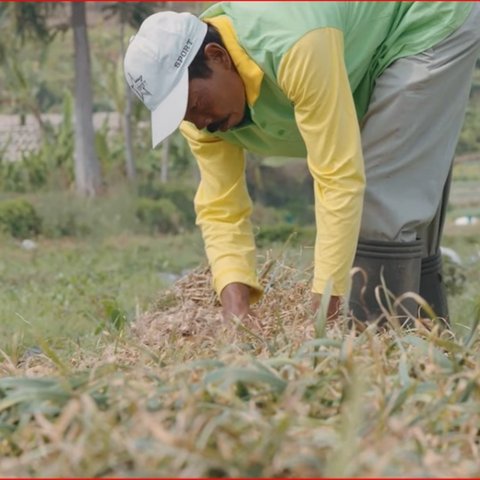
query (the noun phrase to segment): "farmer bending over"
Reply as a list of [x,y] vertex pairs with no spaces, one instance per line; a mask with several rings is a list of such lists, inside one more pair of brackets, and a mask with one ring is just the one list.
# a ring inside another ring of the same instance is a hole
[[350,298],[351,312],[360,320],[376,319],[382,312],[374,293],[383,278],[389,290],[398,296],[407,291],[418,292],[428,301],[439,317],[448,318],[447,302],[441,275],[440,243],[448,195],[452,163],[467,104],[474,67],[480,51],[480,3],[418,2],[317,2],[287,3],[226,2],[212,6],[199,18],[187,13],[161,12],[147,18],[128,47],[124,63],[126,79],[135,93],[152,112],[153,147],[180,126],[198,163],[202,177],[194,202],[216,288],[226,315],[244,316],[263,292],[255,273],[255,247],[250,218],[252,206],[246,187],[244,150],[271,156],[306,157],[314,184],[317,233],[315,251],[312,307],[316,309],[328,284],[332,285],[329,314],[335,316],[341,299],[348,293],[352,265],[364,271],[354,275]]

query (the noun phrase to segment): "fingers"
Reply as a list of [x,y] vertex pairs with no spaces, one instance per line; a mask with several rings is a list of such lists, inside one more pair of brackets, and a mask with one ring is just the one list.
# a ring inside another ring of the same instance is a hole
[[[337,296],[331,296],[327,310],[327,320],[335,320],[339,317],[341,309],[341,297]],[[317,293],[313,293],[311,302],[312,314],[316,315],[321,305],[322,301],[322,295]]]
[[250,290],[248,286],[240,283],[231,283],[224,288],[221,293],[221,301],[223,308],[223,312],[224,318],[230,318],[233,316],[240,318],[245,318],[250,312],[250,301],[249,303]]

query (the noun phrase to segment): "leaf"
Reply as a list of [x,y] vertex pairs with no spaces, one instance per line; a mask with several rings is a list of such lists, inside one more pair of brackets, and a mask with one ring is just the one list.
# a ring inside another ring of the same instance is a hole
[[182,364],[175,368],[175,372],[179,372],[178,373],[186,371],[191,371],[197,369],[220,368],[225,366],[225,363],[215,359],[201,359],[183,364]]
[[411,345],[419,349],[423,353],[430,355],[431,353],[435,363],[436,363],[443,368],[448,369],[453,369],[453,364],[451,360],[447,358],[445,354],[435,347],[430,343],[419,337],[412,335],[408,335],[400,339],[401,342]]
[[257,371],[246,368],[222,368],[205,375],[204,382],[206,385],[214,383],[223,383],[227,387],[238,382],[251,383],[256,383],[265,384],[271,387],[275,392],[280,393],[286,388],[287,382],[267,371]]
[[405,402],[412,394],[415,390],[416,386],[410,385],[402,388],[396,395],[394,394],[389,398],[393,399],[390,407],[388,410],[388,415],[390,416],[394,414]]
[[409,374],[409,368],[407,362],[407,358],[405,353],[402,353],[399,364],[399,372],[400,382],[402,386],[403,387],[407,387],[410,385],[411,381]]

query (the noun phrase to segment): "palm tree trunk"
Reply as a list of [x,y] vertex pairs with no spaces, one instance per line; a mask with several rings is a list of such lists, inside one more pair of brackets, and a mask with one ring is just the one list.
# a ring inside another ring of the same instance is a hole
[[75,180],[77,193],[83,196],[94,196],[99,193],[102,181],[99,161],[94,148],[94,136],[91,78],[90,58],[88,38],[86,26],[86,11],[84,2],[72,2],[72,23],[74,38],[75,75],[75,148],[74,152],[75,172]]

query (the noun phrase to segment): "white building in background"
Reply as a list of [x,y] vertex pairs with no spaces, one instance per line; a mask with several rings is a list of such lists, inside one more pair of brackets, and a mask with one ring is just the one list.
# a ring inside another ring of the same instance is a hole
[[[16,161],[22,158],[22,154],[37,150],[41,144],[41,137],[42,133],[37,121],[33,115],[26,115],[23,117],[19,115],[0,115],[0,161]],[[121,116],[115,112],[99,112],[93,114],[93,123],[96,130],[102,128],[105,124],[110,132],[121,131]],[[53,126],[57,126],[62,122],[63,116],[60,114],[44,114],[41,118]]]

